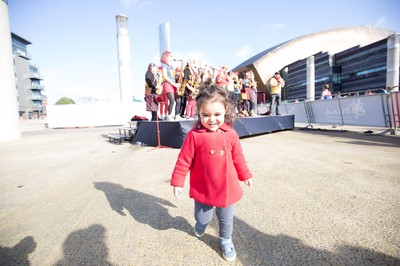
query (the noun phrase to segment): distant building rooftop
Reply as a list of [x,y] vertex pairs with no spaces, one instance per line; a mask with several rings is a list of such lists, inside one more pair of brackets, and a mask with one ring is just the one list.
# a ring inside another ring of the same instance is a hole
[[355,46],[364,46],[386,38],[395,33],[391,30],[368,26],[355,26],[353,27],[336,28],[309,34],[282,43],[267,49],[248,59],[236,67],[231,70],[233,71],[240,72],[252,70],[255,75],[259,90],[267,91],[268,82],[275,72],[281,70],[286,66],[297,61],[321,52],[327,52],[331,54],[340,52]]

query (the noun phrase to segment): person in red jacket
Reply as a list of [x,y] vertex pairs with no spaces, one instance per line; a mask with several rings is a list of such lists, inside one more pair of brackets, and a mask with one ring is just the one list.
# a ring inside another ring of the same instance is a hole
[[228,261],[235,261],[236,253],[232,240],[234,208],[236,202],[240,200],[243,194],[239,181],[243,181],[248,187],[252,187],[252,174],[247,166],[238,135],[232,127],[235,115],[234,110],[229,101],[227,91],[220,86],[212,84],[201,88],[196,100],[196,104],[200,122],[186,136],[173,171],[170,183],[177,198],[179,198],[188,172],[190,171],[190,186],[189,193],[195,202],[195,218],[196,222],[194,229],[196,236],[201,237],[204,233],[208,224],[213,219],[214,206],[219,223],[219,235],[223,258]]

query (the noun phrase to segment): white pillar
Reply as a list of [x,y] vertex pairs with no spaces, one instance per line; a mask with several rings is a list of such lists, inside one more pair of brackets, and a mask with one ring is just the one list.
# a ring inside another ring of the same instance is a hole
[[311,101],[315,100],[315,73],[314,56],[311,56],[307,58],[307,100]]
[[159,33],[160,57],[164,51],[171,51],[170,44],[170,26],[169,22],[165,22],[165,23],[159,25]]
[[117,29],[117,42],[118,48],[119,70],[120,94],[120,101],[126,103],[132,103],[134,98],[133,89],[132,70],[131,57],[130,44],[130,40],[128,32],[128,17],[124,15],[116,15]]
[[0,55],[0,94],[2,98],[2,102],[0,105],[0,121],[1,125],[0,136],[0,141],[9,141],[22,138],[21,137],[19,122],[18,106],[13,59],[11,33],[9,23],[8,6],[7,1],[1,0],[0,3]]
[[391,86],[389,87],[398,86],[393,89],[393,91],[397,91],[399,90],[398,85],[399,87],[399,75],[400,53],[400,34],[398,33],[388,37],[387,46],[387,68],[386,83],[386,87]]

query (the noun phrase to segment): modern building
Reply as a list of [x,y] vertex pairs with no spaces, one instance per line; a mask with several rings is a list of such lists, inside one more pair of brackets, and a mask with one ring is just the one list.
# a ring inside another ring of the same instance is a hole
[[[314,60],[314,74],[315,98],[318,99],[322,91],[323,84],[328,84],[332,93],[344,96],[353,94],[362,94],[369,90],[373,92],[383,92],[386,86],[387,54],[387,38],[362,47],[359,45],[331,55],[327,52],[322,52],[312,55]],[[287,84],[284,95],[286,100],[306,99],[307,83],[307,59],[303,59],[286,66],[286,80]]]
[[251,69],[255,75],[259,91],[265,92],[267,100],[270,95],[269,81],[275,72],[280,72],[286,83],[282,96],[283,100],[310,99],[319,98],[324,83],[329,84],[334,93],[339,92],[346,94],[367,90],[377,90],[386,88],[389,76],[398,82],[399,66],[398,62],[393,63],[389,58],[394,53],[390,50],[399,45],[391,44],[393,37],[399,35],[389,30],[380,28],[356,26],[352,27],[340,28],[323,31],[303,36],[272,47],[252,57],[233,69],[240,73]]
[[38,65],[32,63],[29,55],[27,51],[27,46],[31,44],[30,42],[19,36],[11,32],[12,45],[14,61],[15,76],[17,93],[19,114],[21,119],[28,119],[41,118],[46,115],[46,108],[44,104],[46,104],[45,97],[42,93],[44,89],[41,83],[43,79],[40,73]]

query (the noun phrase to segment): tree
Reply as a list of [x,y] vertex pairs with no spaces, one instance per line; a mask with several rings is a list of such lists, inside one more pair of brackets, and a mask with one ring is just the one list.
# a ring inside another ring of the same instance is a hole
[[65,97],[63,97],[59,99],[55,104],[56,105],[71,104],[76,104],[71,98]]

